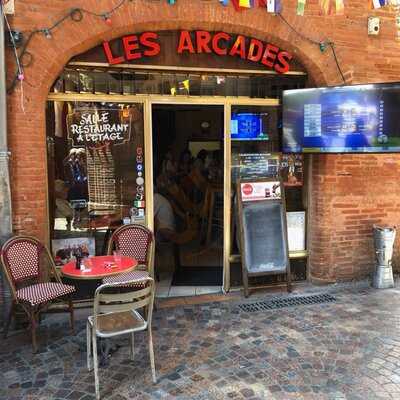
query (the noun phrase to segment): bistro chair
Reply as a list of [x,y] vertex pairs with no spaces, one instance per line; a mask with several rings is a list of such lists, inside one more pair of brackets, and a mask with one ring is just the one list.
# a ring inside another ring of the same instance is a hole
[[36,239],[28,236],[17,236],[8,240],[3,246],[1,252],[1,259],[5,274],[11,289],[12,298],[12,302],[8,318],[5,325],[4,332],[4,338],[6,338],[11,321],[18,305],[22,308],[27,315],[30,321],[33,351],[37,351],[36,329],[39,321],[40,313],[48,309],[51,302],[55,300],[62,300],[68,302],[68,309],[56,309],[53,311],[60,311],[69,312],[72,332],[74,331],[74,321],[72,300],[70,295],[75,292],[75,288],[70,285],[63,284],[59,276],[54,262],[47,248]]
[[[108,284],[103,284],[97,288],[95,294],[93,316],[88,316],[87,327],[87,366],[89,371],[94,370],[95,380],[96,400],[100,398],[98,370],[97,338],[104,338],[104,339],[127,334],[131,334],[131,359],[134,360],[134,333],[140,331],[148,330],[149,350],[150,360],[153,382],[156,383],[156,379],[154,355],[151,326],[155,287],[153,278],[147,277],[143,279],[119,282]],[[138,291],[137,287],[140,282],[142,288]],[[142,313],[137,312],[142,309]]]
[[[112,235],[108,243],[107,254],[112,255],[114,250],[119,250],[122,256],[126,256],[134,258],[138,261],[138,267],[133,271],[117,275],[119,281],[127,281],[131,280],[136,281],[138,277],[134,274],[139,270],[147,271],[150,277],[154,277],[153,265],[154,251],[154,235],[149,229],[141,225],[133,224],[127,224],[116,229]],[[115,282],[115,276],[111,276],[103,279],[103,283],[111,283]]]

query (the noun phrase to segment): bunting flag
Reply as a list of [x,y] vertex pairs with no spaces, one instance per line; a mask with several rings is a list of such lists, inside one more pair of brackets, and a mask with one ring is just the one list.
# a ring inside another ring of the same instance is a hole
[[247,8],[251,8],[251,1],[249,0],[239,0],[239,7]]
[[297,7],[297,12],[296,10],[297,15],[302,16],[304,15],[306,0],[298,0]]
[[[258,7],[267,8],[267,12],[272,13],[279,13],[281,10],[281,0],[231,0],[232,3],[236,11],[242,11],[247,9],[254,8]],[[229,0],[219,0],[222,6],[226,6],[229,4]]]
[[171,95],[175,96],[173,95],[176,95],[176,89],[177,88],[173,87],[170,89]]
[[267,7],[267,12],[271,13],[275,13],[276,9],[275,4],[275,0],[267,0],[266,9]]
[[319,0],[320,10],[321,8],[321,13],[324,15],[326,15],[330,13],[331,4],[331,0]]
[[337,15],[343,15],[344,13],[344,0],[335,0],[336,12]]
[[373,8],[377,9],[378,8],[384,7],[386,4],[386,0],[372,0]]
[[280,14],[282,11],[282,4],[281,0],[275,0],[275,12],[276,14]]
[[185,89],[189,92],[190,86],[189,80],[185,80],[183,81],[182,82],[182,83]]
[[167,0],[168,4],[172,5],[175,4],[176,0]]

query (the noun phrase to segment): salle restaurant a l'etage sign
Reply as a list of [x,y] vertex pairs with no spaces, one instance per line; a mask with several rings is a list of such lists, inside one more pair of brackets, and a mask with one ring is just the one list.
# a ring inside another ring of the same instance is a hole
[[[179,32],[176,47],[176,54],[181,55],[186,54],[190,55],[199,54],[214,54],[218,56],[235,57],[252,62],[261,64],[268,69],[272,69],[279,73],[289,72],[292,56],[289,52],[282,50],[277,46],[273,44],[261,41],[252,37],[248,37],[243,35],[234,35],[223,32],[210,32],[202,30],[192,31],[183,30]],[[114,65],[139,60],[146,57],[154,57],[158,55],[163,51],[161,42],[158,33],[154,32],[144,32],[144,33],[125,36],[119,39],[120,43],[118,54],[114,52],[109,42],[104,42],[103,47],[105,55],[109,64]]]

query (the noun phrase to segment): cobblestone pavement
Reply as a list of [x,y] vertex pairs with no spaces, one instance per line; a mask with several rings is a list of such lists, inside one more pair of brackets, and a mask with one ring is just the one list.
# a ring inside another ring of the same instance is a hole
[[[135,361],[130,361],[128,343],[124,338],[118,342],[121,346],[112,356],[107,367],[101,368],[100,377],[102,399],[190,399],[203,400],[226,399],[350,399],[355,400],[400,399],[400,288],[379,291],[367,288],[339,288],[335,293],[337,301],[333,303],[292,307],[262,312],[244,313],[238,309],[238,303],[255,301],[266,296],[258,294],[245,299],[157,309],[154,320],[154,335],[158,383],[152,385],[146,336],[137,333]],[[94,375],[86,370],[85,317],[81,312],[77,322],[77,334],[69,337],[68,316],[64,315],[46,317],[40,329],[40,352],[32,356],[29,335],[15,336],[0,343],[0,399],[75,399],[88,400],[94,398]]]

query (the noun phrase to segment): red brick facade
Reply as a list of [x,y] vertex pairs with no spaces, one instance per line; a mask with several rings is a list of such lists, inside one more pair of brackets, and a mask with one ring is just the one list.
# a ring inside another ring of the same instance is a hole
[[[70,58],[105,41],[130,33],[147,30],[180,29],[206,29],[240,33],[271,42],[290,51],[304,65],[313,81],[318,85],[334,85],[342,82],[330,50],[321,53],[319,47],[303,39],[289,29],[279,17],[268,14],[263,8],[236,13],[232,6],[224,7],[216,0],[178,0],[176,5],[170,7],[165,0],[135,0],[124,5],[112,18],[112,27],[97,17],[85,15],[82,22],[67,21],[54,31],[51,40],[36,34],[28,48],[33,57],[32,65],[25,69],[24,98],[22,107],[20,85],[8,99],[9,144],[11,152],[13,212],[14,229],[16,233],[29,233],[45,240],[48,236],[46,180],[45,101],[50,87]],[[311,277],[325,282],[364,276],[371,271],[373,260],[371,227],[373,223],[400,224],[400,188],[396,179],[400,172],[400,155],[315,155],[313,159],[312,176],[310,255]],[[306,17],[295,16],[296,1],[283,0],[283,15],[298,30],[317,41],[328,39],[335,43],[338,59],[348,84],[400,80],[400,42],[395,40],[396,31],[393,13],[369,10],[367,2],[359,0],[346,2],[345,16],[320,16],[317,2],[306,6]],[[9,19],[14,29],[25,31],[48,26],[65,14],[71,7],[80,7],[99,12],[112,8],[117,1],[77,0],[73,2],[32,0],[16,2],[16,16]],[[380,36],[372,37],[367,35],[367,18],[370,14],[383,16]],[[8,51],[8,80],[12,77],[15,68],[11,51]]]

